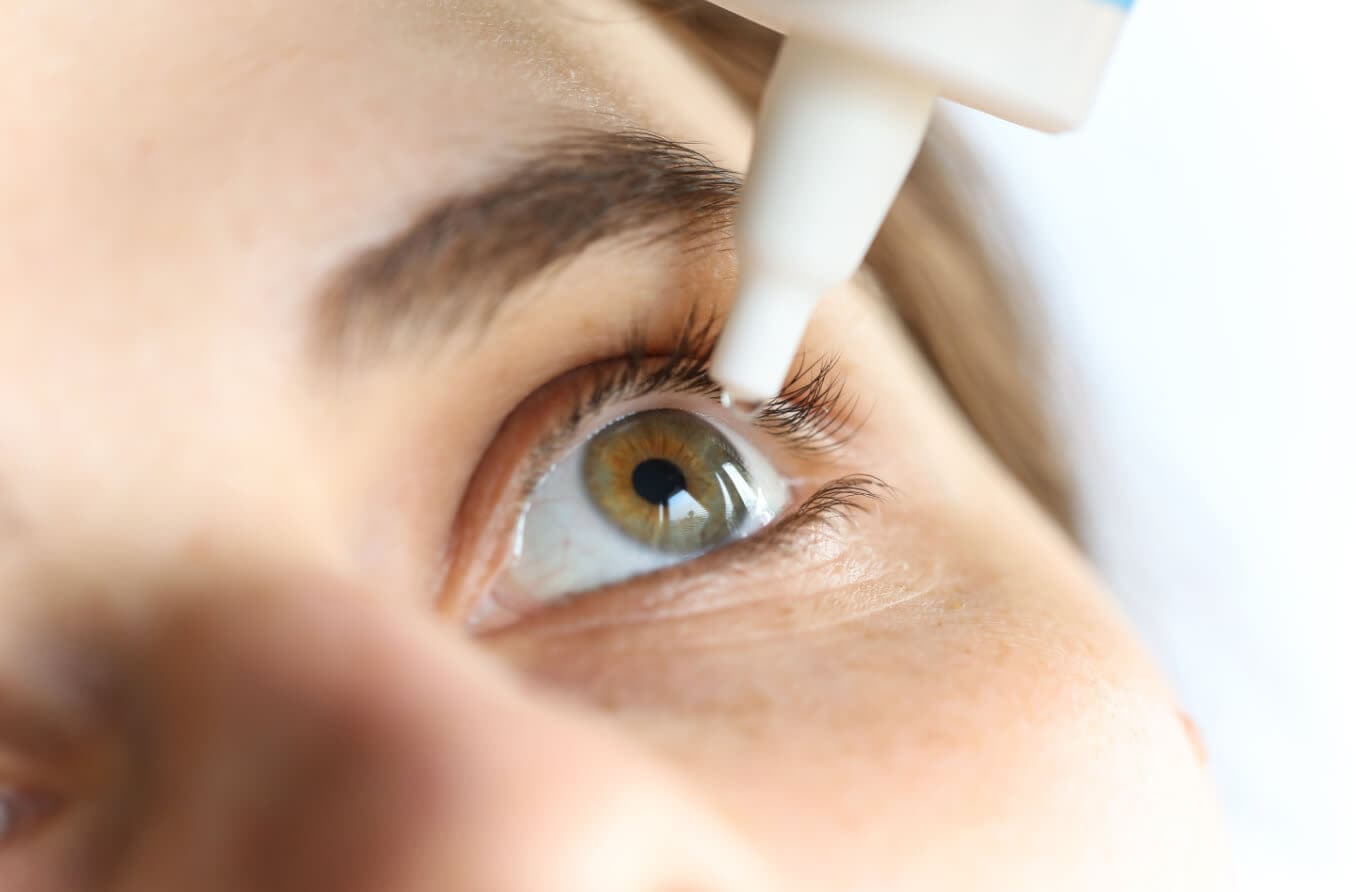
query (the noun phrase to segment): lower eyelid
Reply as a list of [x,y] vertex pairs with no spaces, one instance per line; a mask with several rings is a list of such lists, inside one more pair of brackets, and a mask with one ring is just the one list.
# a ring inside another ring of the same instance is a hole
[[[789,558],[795,563],[794,576],[803,577],[810,540],[816,540],[833,553],[848,545],[841,537],[843,524],[853,522],[855,516],[870,511],[875,503],[892,498],[896,490],[879,478],[869,475],[850,475],[825,482],[771,524],[755,534],[666,569],[563,599],[555,604],[517,617],[510,623],[501,623],[475,630],[488,639],[518,633],[564,637],[598,630],[690,618],[714,612],[742,608],[782,597],[764,592],[776,586],[741,587],[745,594],[734,596],[724,584],[730,576],[755,576],[766,582],[766,561]],[[820,554],[815,562],[833,563],[832,555]],[[638,597],[641,586],[649,590]]]

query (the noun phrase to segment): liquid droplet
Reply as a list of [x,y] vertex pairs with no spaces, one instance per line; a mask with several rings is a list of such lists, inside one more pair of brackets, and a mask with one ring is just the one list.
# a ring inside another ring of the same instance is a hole
[[763,409],[764,403],[757,401],[743,400],[735,398],[727,391],[722,391],[720,397],[721,405],[748,420],[752,420]]

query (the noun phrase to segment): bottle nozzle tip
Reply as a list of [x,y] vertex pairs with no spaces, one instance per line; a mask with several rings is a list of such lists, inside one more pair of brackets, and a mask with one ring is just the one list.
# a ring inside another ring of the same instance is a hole
[[720,403],[727,409],[736,413],[747,419],[752,419],[762,410],[765,404],[760,401],[739,399],[735,397],[727,390],[722,390],[720,397]]

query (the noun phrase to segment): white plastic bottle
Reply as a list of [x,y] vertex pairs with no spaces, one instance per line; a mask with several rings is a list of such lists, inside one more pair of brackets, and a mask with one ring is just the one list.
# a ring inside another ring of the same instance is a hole
[[761,104],[753,157],[735,225],[736,252],[740,262],[739,292],[713,357],[712,375],[732,402],[750,411],[779,393],[816,303],[829,290],[847,281],[861,264],[920,149],[936,98],[945,97],[1039,130],[1057,132],[1077,127],[1090,109],[1100,78],[1133,0],[714,0],[717,4],[788,35]]

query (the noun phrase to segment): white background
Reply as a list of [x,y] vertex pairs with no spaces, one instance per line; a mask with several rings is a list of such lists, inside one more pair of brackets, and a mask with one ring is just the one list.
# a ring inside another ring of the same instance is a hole
[[1235,846],[1240,889],[1356,889],[1356,732],[1356,472],[1356,4],[1342,0],[1143,0],[1136,6],[1089,126],[1070,136],[1044,137],[971,112],[956,112],[1005,198],[1051,315],[1059,391],[1089,514],[1091,551],[1203,729]]

